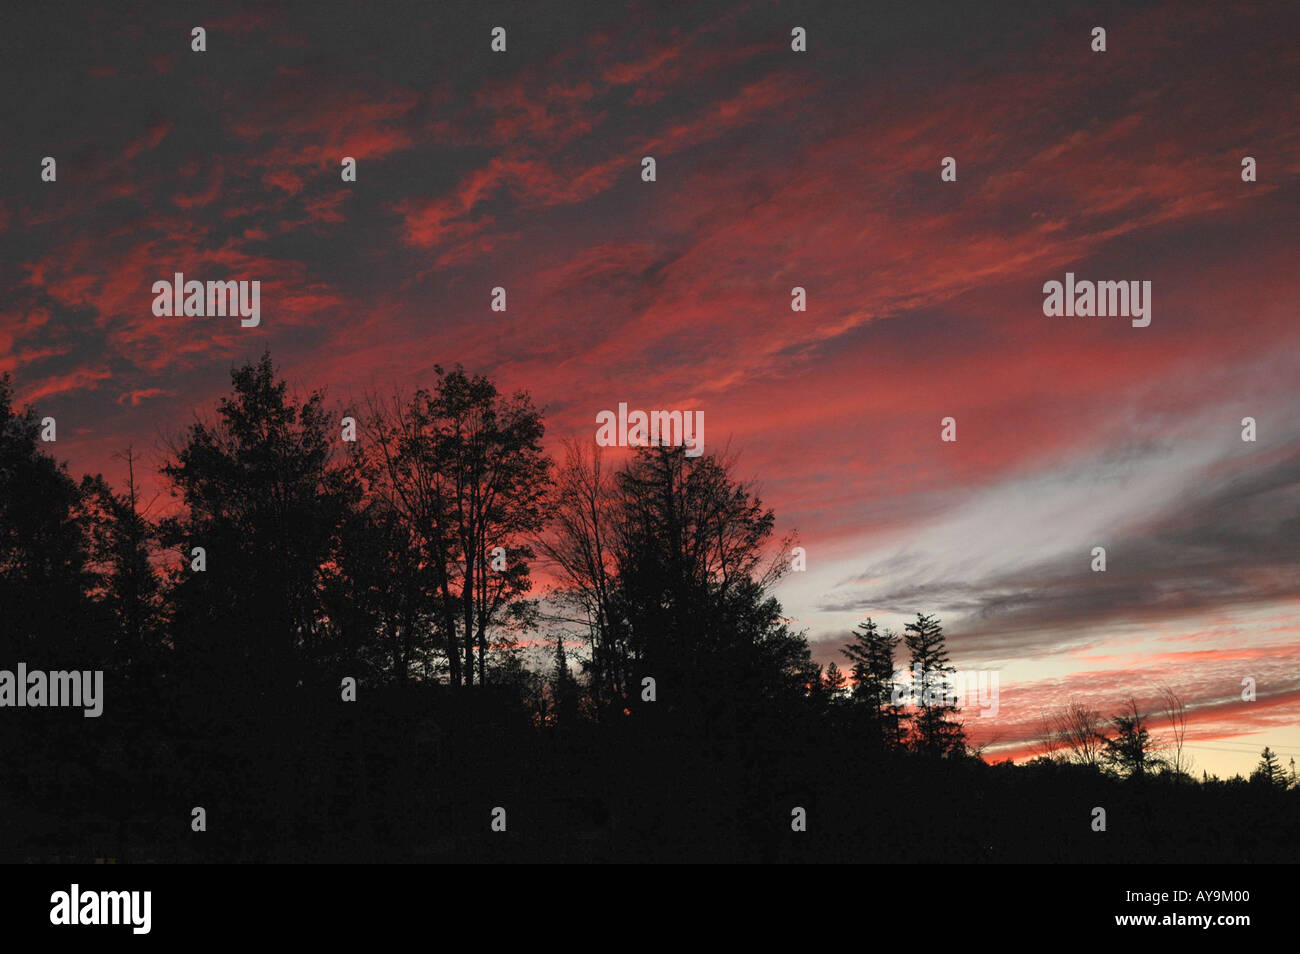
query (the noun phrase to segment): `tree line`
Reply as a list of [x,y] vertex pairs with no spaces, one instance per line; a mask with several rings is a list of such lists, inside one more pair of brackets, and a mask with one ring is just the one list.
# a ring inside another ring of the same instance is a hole
[[[772,589],[788,569],[793,535],[777,538],[775,515],[728,454],[691,457],[671,446],[638,448],[614,466],[598,447],[570,440],[555,460],[544,450],[544,415],[525,391],[506,395],[482,375],[438,367],[431,386],[331,409],[320,391],[292,394],[268,355],[232,370],[230,392],[166,444],[159,474],[170,503],[142,499],[141,458],[130,448],[118,456],[126,478],[116,490],[101,474],[76,479],[46,451],[36,410],[17,407],[8,377],[0,383],[0,658],[48,668],[108,671],[105,728],[8,719],[0,734],[0,756],[11,765],[25,752],[44,751],[49,771],[5,775],[0,796],[126,820],[138,816],[143,797],[162,818],[194,789],[237,796],[276,838],[311,821],[322,832],[376,825],[380,842],[402,844],[398,823],[454,814],[525,775],[569,796],[566,811],[597,812],[611,845],[660,843],[669,804],[677,851],[768,859],[788,849],[777,842],[741,838],[820,778],[824,813],[892,799],[878,773],[935,792],[942,772],[987,772],[950,697],[952,668],[940,620],[919,612],[899,636],[864,620],[842,651],[848,670],[816,664],[804,634],[793,629]],[[1106,726],[1094,711],[1075,703],[1052,726],[1037,772],[1073,769],[1143,778],[1167,775],[1136,705]],[[109,790],[136,791],[109,811],[69,781],[96,759]],[[901,654],[933,691],[902,705],[895,695],[896,659]],[[349,711],[339,689],[350,678],[367,704]],[[727,823],[697,821],[721,802],[735,806]],[[1295,782],[1270,761],[1269,785],[1283,791]],[[825,776],[829,764],[845,766],[838,781]],[[229,845],[229,858],[255,849]]]
[[[569,440],[558,465],[543,451],[544,419],[526,392],[503,396],[486,377],[437,368],[437,384],[404,397],[368,397],[358,410],[330,411],[321,392],[293,397],[267,355],[232,372],[232,391],[170,443],[160,472],[174,503],[166,517],[152,518],[138,491],[137,455],[124,452],[125,488],[115,491],[100,474],[75,480],[42,448],[36,411],[15,408],[10,382],[2,382],[4,539],[0,578],[7,622],[0,643],[4,657],[109,667],[131,681],[169,679],[267,692],[351,676],[363,684],[437,682],[454,689],[507,687],[549,720],[561,709],[596,722],[620,716],[646,693],[706,726],[733,702],[818,697],[840,677],[813,664],[805,636],[790,629],[771,588],[788,568],[789,540],[773,541],[775,517],[727,458],[687,455],[672,446],[645,448],[614,470],[597,449]],[[890,647],[869,622],[851,652],[856,690],[882,739],[941,753],[960,751],[964,740],[951,706],[924,706],[913,720],[880,701]],[[937,671],[948,666],[941,628],[931,616],[907,626],[912,662]],[[525,664],[520,643],[542,632],[562,662],[546,675]],[[554,581],[540,596],[532,592],[538,566]],[[583,643],[572,664],[564,644]]]
[[[900,636],[865,620],[842,651],[849,671],[814,664],[805,637],[789,628],[771,588],[787,570],[792,536],[774,542],[775,517],[726,456],[687,457],[678,447],[647,448],[612,470],[597,447],[568,439],[558,464],[543,450],[544,417],[525,391],[504,397],[486,377],[437,368],[435,385],[406,396],[368,397],[356,411],[327,410],[322,392],[292,396],[267,355],[232,371],[231,392],[169,444],[160,475],[178,507],[155,520],[139,497],[136,453],[124,451],[125,487],[116,492],[101,474],[75,480],[42,448],[37,411],[15,408],[9,377],[0,379],[1,479],[0,650],[6,658],[111,668],[127,681],[174,679],[271,691],[348,675],[365,683],[434,681],[456,689],[490,684],[511,689],[539,720],[617,718],[653,686],[669,708],[709,721],[731,701],[800,697],[815,707],[849,703],[865,743],[946,756],[971,752],[947,679],[953,671],[940,621],[920,612]],[[1161,770],[1186,775],[1187,706],[1173,689],[1162,686],[1161,711],[1171,730],[1163,757],[1135,699],[1109,719],[1075,699],[1043,721],[1038,756],[1141,777]],[[897,703],[897,656],[900,647],[933,692]],[[520,641],[540,632],[555,648],[550,673],[526,664]],[[533,594],[537,566],[553,580],[541,599]],[[565,642],[584,644],[574,666]]]

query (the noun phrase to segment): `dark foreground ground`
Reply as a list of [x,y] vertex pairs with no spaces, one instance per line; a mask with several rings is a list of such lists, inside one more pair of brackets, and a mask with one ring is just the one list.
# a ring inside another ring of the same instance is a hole
[[[439,686],[363,691],[362,701],[345,705],[334,693],[291,697],[233,708],[214,696],[161,698],[85,720],[78,711],[8,710],[0,727],[0,862],[298,862],[567,861],[1267,863],[1294,861],[1300,841],[1300,795],[1244,781],[1205,784],[1168,779],[1117,779],[1081,767],[988,765],[976,759],[938,759],[872,750],[845,724],[810,723],[776,711],[736,732],[723,713],[714,728],[677,724],[670,709],[645,706],[610,724],[537,728],[487,690],[454,698]],[[191,831],[192,808],[206,810],[206,832]],[[806,832],[791,831],[794,808],[806,810]],[[1106,809],[1106,832],[1091,829],[1096,806]],[[492,830],[493,809],[505,808],[505,832]]]

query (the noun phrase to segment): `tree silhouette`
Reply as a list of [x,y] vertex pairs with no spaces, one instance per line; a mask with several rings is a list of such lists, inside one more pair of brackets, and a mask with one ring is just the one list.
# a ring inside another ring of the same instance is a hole
[[40,422],[32,408],[16,410],[10,377],[0,375],[0,620],[0,653],[5,660],[77,666],[106,657],[107,641],[91,649],[93,634],[86,631],[91,612],[88,596],[94,584],[89,565],[88,543],[83,529],[80,491],[64,467],[42,450]]
[[561,634],[555,637],[554,667],[551,684],[552,712],[556,725],[571,725],[577,717],[579,705],[579,688],[570,670]]
[[619,603],[629,629],[629,648],[639,670],[675,687],[674,698],[692,706],[706,727],[728,710],[728,718],[737,718],[736,702],[761,705],[767,699],[807,691],[811,664],[806,640],[785,625],[780,605],[768,591],[788,566],[778,557],[765,562],[764,549],[775,525],[772,511],[764,508],[750,486],[732,478],[729,464],[711,455],[690,458],[683,449],[663,446],[641,450],[618,475],[617,555]]
[[1276,755],[1267,745],[1262,751],[1260,760],[1251,777],[1251,781],[1256,781],[1274,788],[1285,789],[1288,785],[1286,773]]
[[1180,779],[1186,776],[1191,767],[1191,758],[1184,753],[1188,722],[1187,707],[1182,696],[1172,686],[1164,685],[1160,687],[1160,699],[1163,713],[1169,725],[1167,741],[1169,768],[1176,778]]
[[1114,737],[1106,739],[1104,753],[1105,762],[1116,770],[1133,777],[1142,777],[1150,773],[1159,763],[1152,751],[1152,741],[1143,716],[1134,699],[1129,698],[1126,709],[1112,717],[1111,721],[1116,733]]
[[841,652],[852,661],[853,697],[868,713],[870,730],[886,745],[899,746],[902,740],[901,707],[893,703],[896,673],[894,656],[900,638],[892,631],[881,631],[872,619],[868,618],[858,626],[853,635],[854,642],[847,644]]
[[1099,711],[1073,699],[1067,703],[1064,710],[1057,714],[1054,721],[1056,733],[1068,751],[1070,760],[1078,764],[1094,768],[1102,764],[1106,748],[1106,740],[1103,733],[1104,724]]
[[827,665],[823,681],[826,690],[833,699],[837,698],[847,683],[846,678],[833,660]]
[[956,671],[950,664],[941,625],[935,617],[918,613],[915,622],[906,624],[904,640],[909,651],[914,680],[920,679],[920,685],[914,685],[915,709],[912,715],[913,742],[918,751],[932,755],[954,754],[964,750],[963,725],[952,717],[958,710],[951,700],[954,689],[947,676]]
[[[246,364],[232,372],[233,395],[221,399],[214,420],[194,423],[162,469],[175,495],[185,504],[184,514],[163,522],[164,540],[182,555],[173,597],[176,607],[176,648],[182,659],[221,684],[294,685],[301,676],[300,664],[317,650],[326,630],[320,595],[355,488],[337,460],[339,443],[335,422],[323,407],[323,396],[315,391],[299,403],[288,397],[286,383],[278,381],[268,353],[256,365]],[[193,571],[193,548],[204,548],[206,570]]]
[[[440,616],[436,572],[423,558],[421,547],[409,524],[378,495],[368,495],[348,512],[341,530],[339,555],[328,575],[324,595],[327,616],[334,630],[336,665],[345,665],[354,676],[359,667],[373,678],[390,678],[402,684],[416,676],[438,678],[445,659],[435,637]],[[360,465],[358,479],[366,482],[370,475]]]
[[[469,377],[459,366],[448,372],[436,367],[439,380],[434,391],[419,390],[408,400],[370,401],[368,424],[373,443],[370,471],[377,481],[373,487],[391,513],[399,515],[436,578],[440,625],[453,685],[474,685],[477,654],[478,681],[485,681],[490,632],[510,644],[509,632],[531,623],[536,604],[526,596],[530,586],[529,561],[535,556],[531,542],[545,521],[551,462],[540,447],[545,425],[526,392],[504,399],[484,376]],[[492,566],[495,559],[505,560],[504,570]]]
[[115,661],[127,674],[158,673],[165,647],[162,581],[153,561],[158,550],[157,529],[141,508],[137,490],[134,452],[129,447],[121,457],[128,469],[124,493],[115,494],[101,475],[83,478],[80,490],[89,543],[90,558],[99,579],[95,594],[111,619]]
[[632,690],[631,657],[627,629],[616,605],[617,568],[615,547],[616,491],[613,474],[604,467],[600,447],[588,451],[572,439],[565,442],[565,459],[557,474],[552,507],[551,532],[540,536],[537,545],[561,580],[551,594],[556,604],[579,616],[565,618],[587,637],[591,653],[585,665],[594,710],[598,716],[609,709],[619,713]]

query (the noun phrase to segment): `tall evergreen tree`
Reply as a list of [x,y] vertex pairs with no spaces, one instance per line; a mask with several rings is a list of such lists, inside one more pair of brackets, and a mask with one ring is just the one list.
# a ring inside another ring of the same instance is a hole
[[1267,745],[1263,750],[1258,764],[1251,777],[1253,781],[1258,781],[1276,788],[1285,789],[1288,784],[1286,773],[1277,756]]
[[563,725],[571,724],[576,718],[579,710],[579,687],[569,667],[562,634],[556,634],[555,641],[554,666],[551,686],[552,712],[556,724]]
[[904,639],[909,652],[915,693],[912,723],[913,743],[918,751],[934,755],[948,755],[964,751],[964,734],[962,724],[954,718],[959,709],[952,701],[954,689],[948,677],[956,670],[950,663],[941,625],[935,617],[918,613],[915,622],[906,624]]
[[896,675],[894,654],[900,640],[896,634],[887,630],[881,631],[873,619],[869,618],[860,624],[852,635],[854,640],[840,651],[852,662],[851,671],[854,683],[853,698],[867,712],[869,724],[880,740],[888,745],[900,745],[902,732],[900,707],[893,703],[893,693]]
[[835,662],[831,661],[827,666],[823,681],[826,689],[833,700],[839,697],[847,682],[846,678]]

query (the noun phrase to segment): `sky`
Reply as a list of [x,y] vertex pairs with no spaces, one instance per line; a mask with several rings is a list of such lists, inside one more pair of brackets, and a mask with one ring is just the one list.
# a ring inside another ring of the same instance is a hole
[[[1300,761],[1300,337],[1297,250],[1300,173],[1300,7],[1279,3],[933,4],[907,3],[402,3],[37,5],[10,14],[1,44],[0,373],[11,373],[19,398],[58,420],[58,457],[121,484],[126,445],[158,462],[163,444],[229,389],[229,369],[268,350],[289,382],[345,403],[375,388],[416,388],[456,361],[545,406],[549,441],[594,437],[596,413],[617,407],[702,410],[707,453],[728,450],[807,553],[807,570],[787,575],[777,594],[824,664],[866,616],[895,629],[919,611],[941,617],[955,666],[998,672],[998,716],[966,711],[968,731],[996,758],[1029,756],[1041,721],[1073,697],[1111,714],[1131,695],[1145,707],[1169,684],[1190,704],[1189,752],[1198,771],[1248,774],[1264,745]],[[152,284],[178,273],[200,280],[260,280],[262,320],[154,316]],[[1044,315],[1044,284],[1080,279],[1151,282],[1151,321]],[[341,181],[342,157],[356,158],[356,182]],[[492,288],[507,289],[507,311],[490,309]],[[56,158],[57,181],[41,181],[43,157]],[[793,287],[806,288],[807,311],[791,310]],[[940,440],[942,418],[955,419],[957,441]],[[506,51],[491,51],[493,27],[506,28]],[[791,50],[793,27],[806,29],[807,51]],[[191,50],[193,27],[206,29],[206,52]],[[943,157],[956,160],[956,182],[940,179]],[[1096,546],[1106,547],[1106,572],[1091,570]],[[1256,159],[1256,181],[1242,181],[1245,156]],[[1244,417],[1256,420],[1256,441],[1242,441]],[[1096,26],[1106,29],[1106,52],[1092,51]]]

